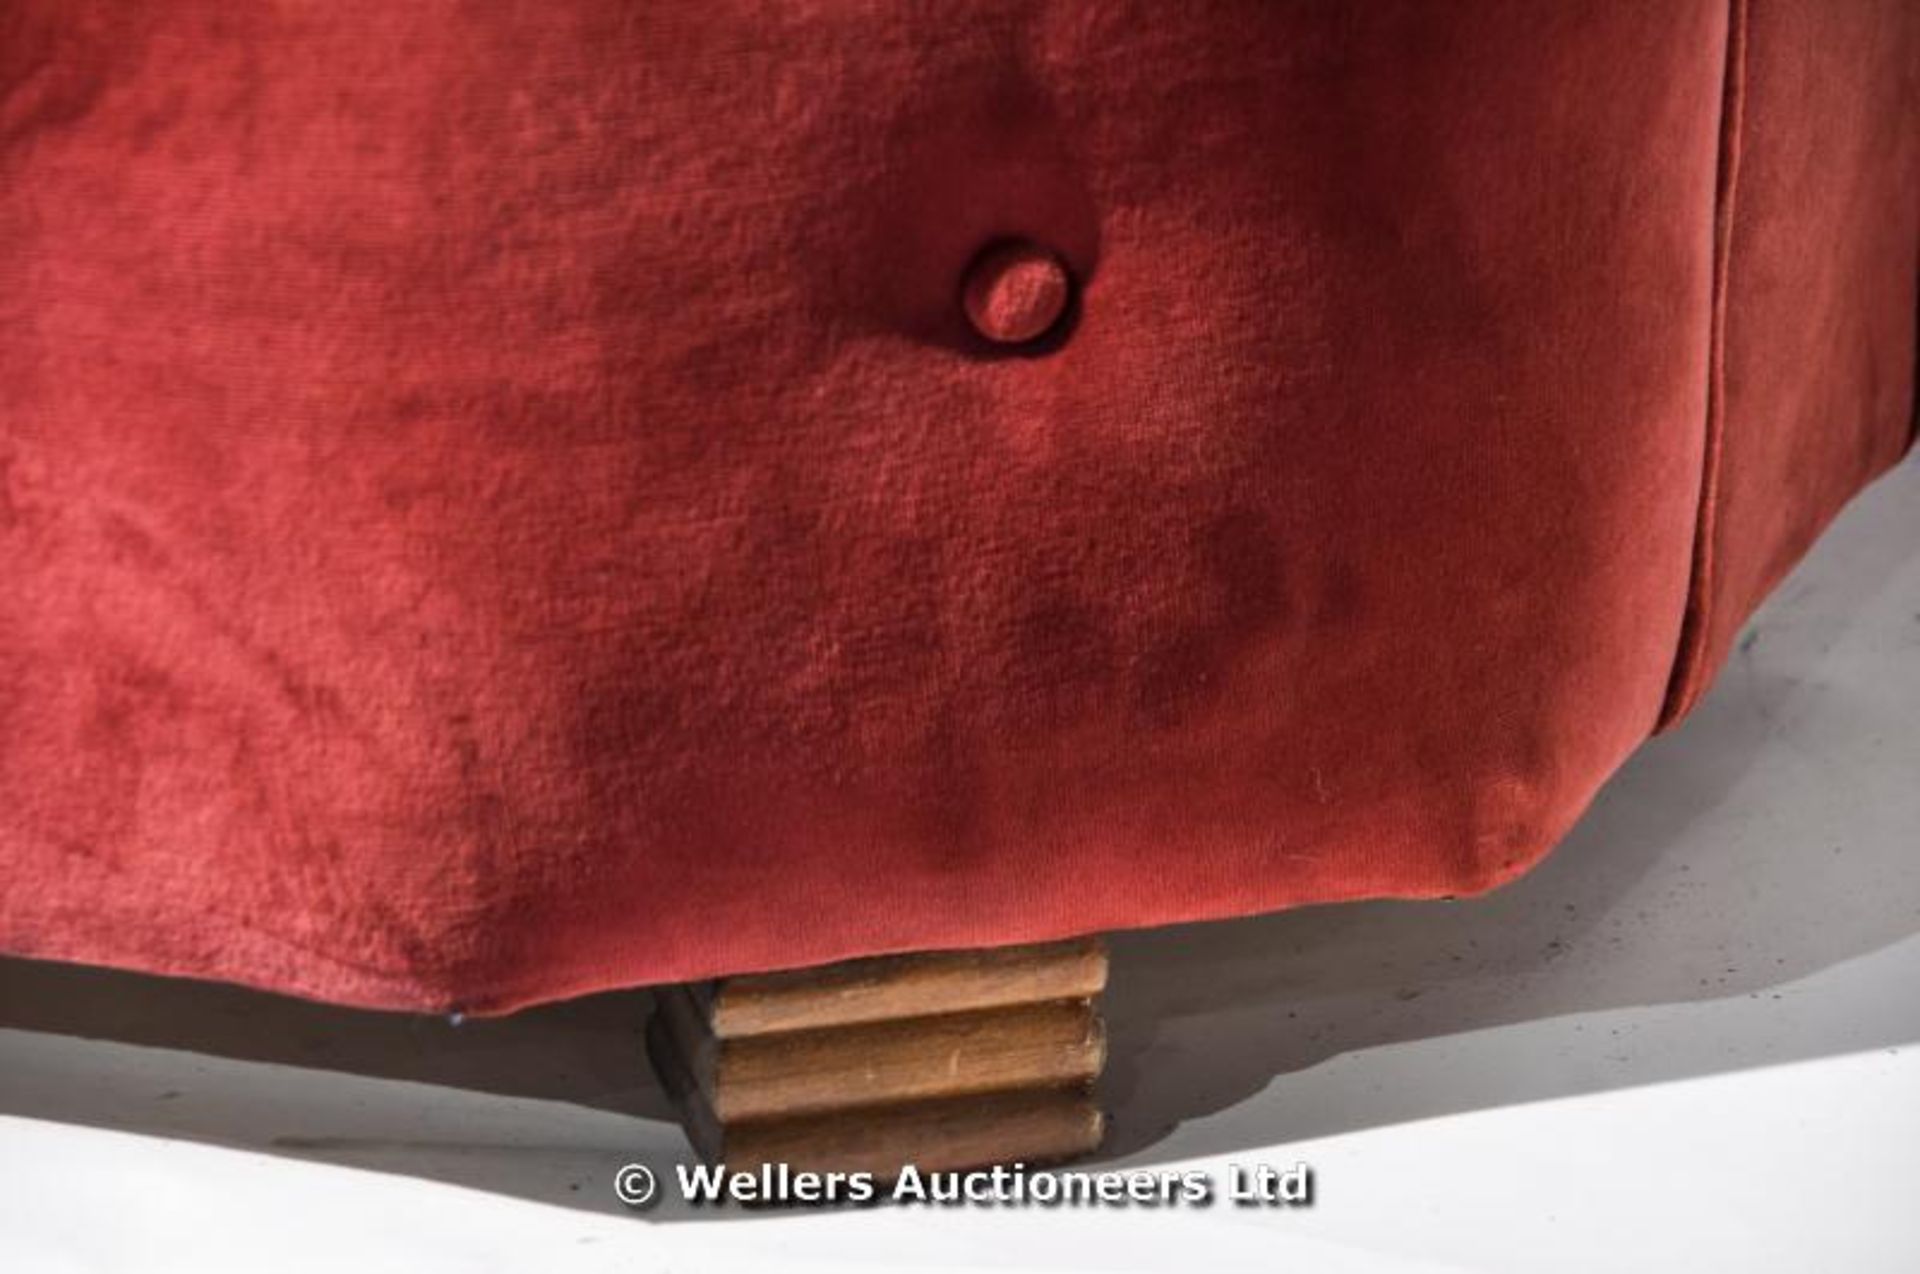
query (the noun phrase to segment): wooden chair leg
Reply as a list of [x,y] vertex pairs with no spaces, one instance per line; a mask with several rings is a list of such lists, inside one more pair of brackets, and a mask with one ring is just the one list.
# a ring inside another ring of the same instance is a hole
[[1098,938],[1031,946],[884,957],[657,990],[647,1047],[656,1071],[679,1105],[690,1139],[703,1158],[741,1172],[780,1162],[798,1171],[869,1172],[886,1179],[910,1163],[924,1172],[1059,1162],[1096,1149],[1105,1125],[1092,1091],[1105,1060],[1105,1034],[1093,1000],[1105,985],[1108,961]]

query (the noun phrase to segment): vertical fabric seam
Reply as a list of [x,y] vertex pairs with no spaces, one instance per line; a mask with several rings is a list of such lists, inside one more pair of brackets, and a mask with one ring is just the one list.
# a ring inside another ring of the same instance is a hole
[[1703,454],[1689,587],[1678,646],[1656,730],[1665,730],[1686,713],[1698,698],[1712,614],[1721,465],[1725,428],[1727,311],[1734,213],[1741,162],[1745,98],[1749,0],[1730,0],[1717,167]]
[[1907,440],[1902,452],[1902,457],[1920,447],[1920,253],[1916,253],[1915,293],[1915,354],[1910,382],[1910,422]]

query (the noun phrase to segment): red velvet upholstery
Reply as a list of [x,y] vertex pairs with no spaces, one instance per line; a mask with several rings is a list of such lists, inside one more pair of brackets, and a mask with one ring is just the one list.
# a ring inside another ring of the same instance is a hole
[[[235,980],[354,1004],[493,1010],[594,989],[921,947],[998,943],[1340,899],[1466,893],[1508,880],[1548,850],[1624,756],[1705,684],[1741,619],[1844,499],[1908,445],[1913,409],[1920,19],[1905,0],[1280,4],[602,2],[170,4],[15,0],[0,11],[0,937],[11,951]],[[1025,345],[983,340],[962,301],[968,267],[1003,239],[1057,253],[1076,289],[1058,323]]]
[[1752,0],[1732,64],[1732,121],[1722,179],[1719,393],[1725,404],[1710,417],[1708,478],[1696,548],[1696,577],[1668,715],[1690,708],[1726,655],[1744,620],[1854,491],[1897,460],[1913,439],[1916,279],[1920,274],[1920,5],[1908,0],[1778,3]]

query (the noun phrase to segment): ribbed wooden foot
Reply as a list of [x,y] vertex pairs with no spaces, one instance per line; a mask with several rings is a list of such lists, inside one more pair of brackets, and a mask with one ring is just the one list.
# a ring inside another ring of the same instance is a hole
[[1054,944],[873,958],[801,970],[659,989],[647,1047],[661,1081],[678,1103],[690,1138],[701,1157],[740,1172],[782,1162],[797,1171],[868,1172],[887,1179],[909,1164],[927,1172],[1063,1161],[1096,1149],[1105,1123],[1092,1091],[1105,1060],[1105,1033],[1094,1003],[1108,975],[1104,946],[1095,938]]

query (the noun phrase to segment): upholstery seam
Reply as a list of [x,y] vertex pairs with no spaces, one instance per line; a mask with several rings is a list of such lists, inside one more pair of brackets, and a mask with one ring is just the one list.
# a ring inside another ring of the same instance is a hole
[[1746,85],[1749,0],[1730,0],[1718,149],[1703,451],[1689,585],[1678,645],[1656,731],[1670,727],[1690,710],[1700,693],[1700,673],[1711,628],[1721,468],[1724,445],[1726,398],[1726,333],[1734,213],[1741,165]]
[[1902,458],[1920,448],[1920,253],[1916,253],[1915,281],[1915,354],[1910,385],[1910,421],[1907,440],[1901,454]]

